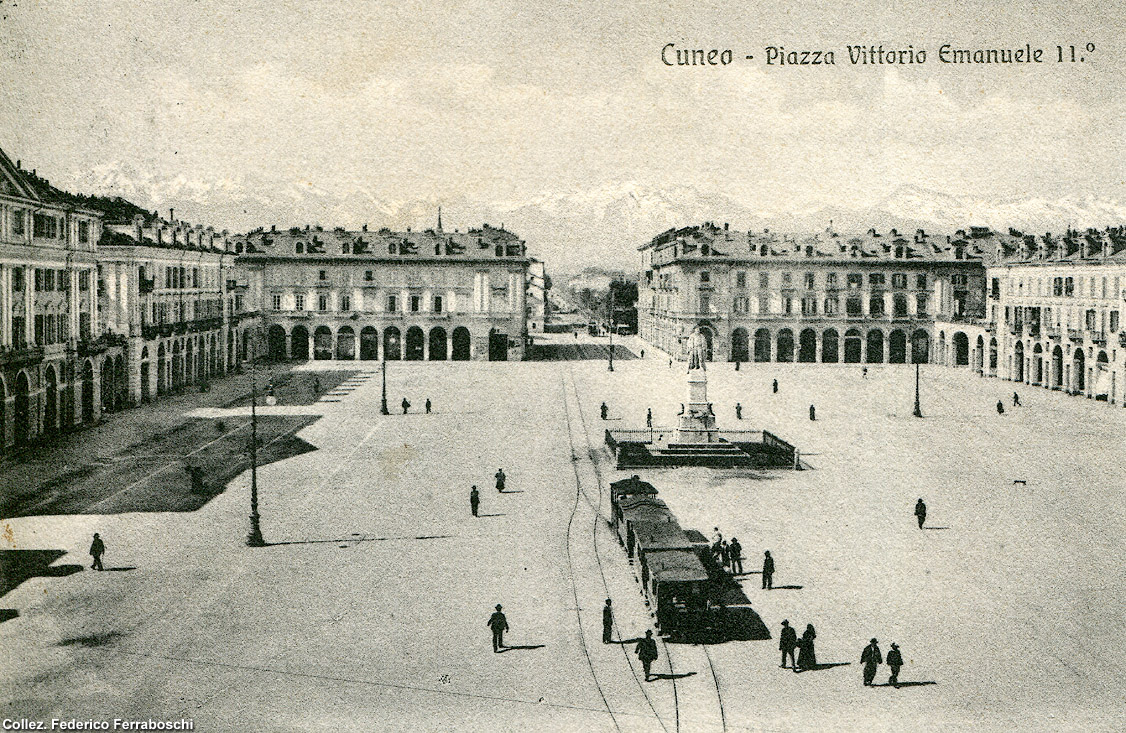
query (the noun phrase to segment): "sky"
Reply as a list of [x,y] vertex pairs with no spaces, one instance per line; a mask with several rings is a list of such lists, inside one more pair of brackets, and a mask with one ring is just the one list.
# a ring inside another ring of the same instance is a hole
[[[1126,101],[1122,98],[1126,8],[1114,2],[993,3],[693,2],[354,2],[98,0],[0,0],[0,148],[61,184],[89,181],[83,174],[108,167],[204,185],[249,181],[264,194],[303,186],[330,194],[361,190],[380,200],[472,201],[509,204],[634,181],[656,188],[682,186],[729,197],[752,209],[863,205],[906,183],[953,194],[1000,198],[1094,196],[1126,201]],[[1044,47],[1046,64],[1020,66],[942,65],[936,52],[944,42],[960,48]],[[913,66],[850,66],[845,46],[882,44],[887,48],[927,49],[927,63]],[[666,67],[659,54],[667,42],[679,48],[732,49],[735,60],[729,67]],[[766,66],[763,61],[766,46],[835,50],[836,67]],[[1055,63],[1056,44],[1078,46],[1084,63]]]

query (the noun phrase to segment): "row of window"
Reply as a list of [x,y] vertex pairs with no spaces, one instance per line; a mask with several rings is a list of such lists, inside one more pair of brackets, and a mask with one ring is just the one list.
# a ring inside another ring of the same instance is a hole
[[[1005,319],[1019,329],[1026,323],[1034,327],[1039,327],[1043,315],[1043,322],[1050,327],[1071,329],[1072,325],[1080,323],[1080,310],[1073,308],[1005,307]],[[1095,309],[1086,309],[1082,314],[1082,323],[1087,331],[1118,333],[1121,313],[1117,310],[1103,311]]]
[[[845,282],[848,288],[862,288],[864,283],[864,273],[847,273]],[[904,273],[892,273],[891,278],[891,287],[895,289],[906,289],[908,285],[908,275]],[[887,284],[886,273],[868,273],[868,283],[870,287],[883,287]],[[839,273],[829,271],[825,276],[825,287],[829,289],[836,288],[840,286]],[[817,281],[816,273],[808,272],[803,274],[802,281],[805,289],[810,290],[815,289]],[[771,273],[761,271],[758,275],[758,287],[763,290],[771,287]],[[747,271],[735,271],[735,288],[747,288]],[[920,290],[927,289],[928,275],[920,273],[915,275],[915,287]],[[792,272],[781,272],[780,281],[783,287],[792,286],[794,281]],[[700,284],[707,284],[711,282],[710,271],[700,271]],[[965,275],[955,275],[954,278],[961,277],[965,283]]]
[[[34,281],[34,291],[39,292],[64,291],[70,290],[70,279],[66,270],[60,270],[40,268],[35,268],[33,273]],[[14,291],[23,291],[25,286],[24,268],[19,267],[12,269],[12,286]],[[90,289],[90,271],[83,270],[78,272],[79,288],[82,292]]]
[[[817,316],[820,304],[824,315],[831,316],[840,314],[840,299],[836,297],[825,297],[822,303],[816,296],[805,296],[800,299],[800,311],[803,316]],[[909,317],[907,295],[896,294],[893,299],[892,313],[896,317]],[[885,303],[881,294],[873,294],[869,299],[868,315],[877,317],[885,315]],[[845,313],[849,316],[863,316],[863,302],[859,296],[845,298]],[[748,314],[750,307],[750,299],[746,296],[736,296],[733,300],[733,311],[737,314]],[[780,309],[776,312],[781,315],[793,315],[795,297],[782,297],[779,302]],[[916,314],[927,315],[928,293],[916,293]],[[762,295],[758,299],[758,314],[772,314],[770,296]],[[711,301],[705,294],[700,296],[700,313],[710,313]]]
[[[400,303],[398,295],[388,295],[385,303],[387,312],[398,312]],[[420,312],[422,305],[422,295],[410,295],[408,303],[410,312]],[[297,293],[294,297],[294,311],[306,311],[306,295]],[[317,311],[329,311],[329,296],[325,294],[317,295]],[[443,313],[443,296],[433,296],[431,304],[431,311],[435,313]],[[351,297],[347,295],[341,295],[339,311],[352,311]],[[272,297],[272,308],[276,311],[283,310],[283,304],[282,295],[275,293]]]
[[[69,320],[67,314],[35,314],[33,328],[35,345],[42,346],[68,342],[68,328]],[[16,349],[29,347],[25,332],[26,319],[21,316],[13,316],[10,321],[13,345]],[[87,339],[91,338],[91,317],[90,312],[79,312],[79,339]]]
[[[1009,278],[1007,282],[1007,290],[1009,294],[1022,295],[1051,295],[1055,297],[1073,297],[1077,296],[1112,298],[1117,299],[1121,293],[1121,281],[1120,276],[1109,277],[1104,275],[1099,277],[1049,277]],[[992,282],[992,290],[995,298],[1000,294],[999,280],[995,277]]]
[[200,320],[221,317],[221,301],[216,299],[183,301],[178,300],[155,302],[150,303],[148,315],[148,321],[145,325],[159,325],[173,323],[177,323],[188,320]]
[[[34,238],[55,239],[65,238],[65,218],[43,213],[34,213],[32,220],[33,234]],[[10,225],[11,235],[19,237],[26,235],[26,226],[25,211],[21,209],[16,209],[11,212]],[[81,244],[90,243],[90,221],[80,220],[78,224],[78,239]]]

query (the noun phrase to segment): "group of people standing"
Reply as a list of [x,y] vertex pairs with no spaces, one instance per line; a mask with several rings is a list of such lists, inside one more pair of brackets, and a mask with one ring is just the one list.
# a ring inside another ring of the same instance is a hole
[[[479,517],[480,495],[476,485],[472,485],[469,498],[472,516]],[[504,493],[506,484],[506,475],[501,467],[498,469],[495,475],[496,489],[498,493]]]
[[[872,638],[863,651],[860,660],[863,665],[863,680],[864,686],[873,686],[878,667],[884,660],[876,638]],[[903,664],[902,655],[897,644],[893,642],[886,658],[886,662],[891,670],[888,686],[899,687],[898,675]]]
[[742,548],[737,538],[733,537],[730,542],[724,539],[719,529],[715,527],[713,532],[711,552],[716,564],[727,570],[733,575],[743,574],[742,555]]
[[779,639],[779,648],[782,654],[781,668],[789,668],[796,672],[812,670],[817,668],[815,645],[816,633],[813,624],[808,624],[800,639],[798,638],[796,630],[790,626],[788,620],[783,620]]

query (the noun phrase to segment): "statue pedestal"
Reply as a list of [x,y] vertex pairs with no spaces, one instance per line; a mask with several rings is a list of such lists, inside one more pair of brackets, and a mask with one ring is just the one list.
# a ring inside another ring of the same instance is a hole
[[712,406],[707,400],[706,387],[706,372],[702,369],[690,369],[688,375],[688,394],[684,413],[680,415],[676,439],[677,443],[709,443],[715,440],[716,422]]

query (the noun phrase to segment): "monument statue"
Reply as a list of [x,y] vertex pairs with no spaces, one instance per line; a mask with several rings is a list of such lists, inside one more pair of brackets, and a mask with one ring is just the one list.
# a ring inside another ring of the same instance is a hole
[[688,341],[688,369],[706,369],[707,351],[707,340],[699,328],[695,328],[690,335]]

